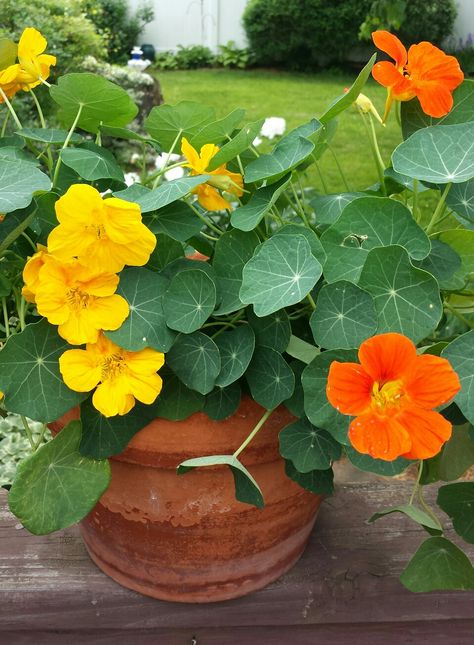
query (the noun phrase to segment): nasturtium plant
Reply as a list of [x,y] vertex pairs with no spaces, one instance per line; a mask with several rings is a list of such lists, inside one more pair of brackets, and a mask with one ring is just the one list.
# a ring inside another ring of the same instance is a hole
[[[61,74],[61,60],[57,60],[57,82],[48,82],[54,57],[33,52],[30,66],[13,40],[0,40],[0,414],[20,418],[32,453],[19,467],[10,494],[10,508],[30,531],[42,534],[68,526],[88,514],[110,482],[109,458],[117,457],[149,422],[184,422],[195,413],[211,428],[225,419],[232,434],[232,421],[252,399],[261,416],[233,454],[197,454],[184,444],[177,460],[178,475],[196,469],[223,474],[224,486],[233,484],[243,513],[256,513],[267,501],[245,450],[270,417],[285,414],[278,440],[282,474],[309,494],[330,495],[334,488],[333,463],[342,458],[372,477],[398,476],[413,465],[419,469],[409,500],[400,495],[388,509],[374,509],[373,521],[399,514],[425,528],[429,535],[402,574],[401,580],[411,591],[474,587],[472,563],[445,531],[446,520],[425,502],[424,486],[441,481],[437,505],[451,518],[458,536],[472,544],[472,483],[456,482],[474,463],[474,81],[465,80],[456,59],[423,42],[408,50],[391,34],[375,31],[374,43],[389,55],[398,52],[396,62],[369,60],[347,92],[342,92],[325,110],[260,150],[256,143],[265,119],[249,121],[241,106],[214,107],[188,100],[155,106],[140,123],[134,122],[138,109],[124,89],[92,73]],[[359,163],[373,164],[371,186],[357,185],[342,175],[339,190],[328,191],[318,160],[330,150],[332,140],[348,108],[355,111],[368,138]],[[401,102],[401,142],[384,162],[377,137],[395,102]],[[362,91],[370,74],[389,90],[384,118]],[[139,173],[126,174],[115,152],[133,145]],[[47,123],[34,89],[42,83],[48,87],[53,113]],[[15,102],[22,91],[39,117],[20,117]],[[61,431],[50,441],[45,425],[60,419]]]

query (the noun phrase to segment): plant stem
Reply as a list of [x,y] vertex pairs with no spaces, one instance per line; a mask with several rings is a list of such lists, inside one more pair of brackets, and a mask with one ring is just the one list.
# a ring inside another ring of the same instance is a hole
[[30,94],[32,97],[36,107],[38,114],[41,126],[44,129],[46,129],[46,125],[43,112],[40,104],[33,90],[30,90]]
[[419,463],[418,473],[417,478],[412,491],[409,502],[409,505],[412,505],[413,503],[414,498],[418,489],[420,485],[420,482],[423,470],[423,460],[420,460]]
[[2,297],[2,306],[5,329],[6,337],[8,339],[10,335],[10,329],[8,311],[7,306],[6,297]]
[[453,307],[446,301],[444,301],[443,306],[447,309],[456,317],[465,324],[468,328],[473,329],[474,329],[474,323],[468,320],[466,317]]
[[45,433],[47,429],[47,425],[45,424],[43,424],[41,432],[39,437],[35,444],[34,451],[35,451],[39,448],[43,441]]
[[0,87],[0,95],[3,99],[8,109],[14,120],[17,127],[21,130],[23,127],[14,109],[7,96],[3,90],[1,86]]
[[[62,147],[62,150],[67,148],[76,127],[79,121],[82,111],[84,105],[80,102],[78,111],[69,131],[67,136]],[[56,165],[53,178],[53,186],[55,186],[57,182],[59,171],[61,164],[61,158],[59,155]]]
[[350,192],[350,188],[345,175],[342,169],[342,167],[334,150],[330,144],[326,144],[331,153],[333,157],[344,185],[347,192]]
[[314,300],[310,293],[308,293],[307,296],[306,296],[313,310],[317,309],[316,308],[316,305]]
[[20,416],[24,429],[31,447],[34,452],[36,450],[35,443],[31,430],[29,426],[28,421],[25,416],[21,415]]
[[226,328],[230,326],[234,327],[236,322],[241,318],[243,311],[244,310],[239,310],[226,324],[226,326],[224,326],[212,335],[211,338],[214,339],[223,332]]
[[[385,166],[381,157],[373,121],[370,115],[365,115],[359,108],[359,113],[361,116],[366,132],[367,136],[374,160],[381,188],[384,195],[386,195],[385,179],[384,174]],[[366,119],[369,119],[370,127],[367,123]]]
[[310,228],[310,226],[305,213],[303,205],[300,200],[294,185],[292,181],[290,181],[290,186],[298,208],[298,214],[304,223],[307,228]]
[[1,138],[5,136],[6,128],[7,127],[10,116],[10,112],[8,111],[7,111],[2,127],[2,129],[0,134]]
[[246,448],[256,435],[268,419],[274,410],[272,409],[267,410],[251,432],[238,449],[233,453],[233,457],[237,458],[240,453]]
[[160,170],[156,177],[152,186],[152,189],[155,189],[158,185],[159,181],[161,177],[166,171],[168,169],[168,165],[172,154],[177,144],[183,133],[183,130],[180,129],[177,135],[174,140],[165,160],[165,162],[163,166]]
[[430,507],[429,507],[424,498],[422,490],[422,486],[419,486],[418,491],[418,497],[420,504],[424,510],[434,521],[437,524],[442,528],[442,527],[441,523],[439,519]]
[[414,178],[413,185],[413,195],[412,214],[414,219],[417,223],[419,222],[419,218],[420,216],[418,212],[418,199],[419,191],[418,193],[419,184],[419,180],[415,179]]
[[324,192],[324,194],[329,194],[328,188],[325,181],[319,166],[318,160],[316,158],[314,154],[312,154],[312,155],[318,175]]
[[191,201],[187,200],[187,202],[190,207],[204,224],[210,228],[212,230],[221,236],[224,232],[215,225],[212,222],[199,212],[199,210],[195,207]]
[[425,230],[428,235],[437,223],[444,210],[445,205],[445,201],[449,191],[452,185],[452,182],[448,182],[440,198],[433,214],[429,223]]

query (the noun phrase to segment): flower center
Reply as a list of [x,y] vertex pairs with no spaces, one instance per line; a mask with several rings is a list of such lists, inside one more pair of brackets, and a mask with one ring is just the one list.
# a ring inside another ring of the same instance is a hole
[[383,384],[376,382],[373,384],[371,396],[372,396],[372,407],[376,413],[383,414],[391,411],[395,408],[400,408],[404,394],[401,381],[390,381]]
[[81,291],[77,288],[73,288],[68,291],[66,295],[67,303],[69,307],[75,310],[85,309],[88,307],[90,299],[92,298],[90,295]]
[[124,370],[126,368],[123,356],[119,353],[116,354],[113,354],[104,359],[102,363],[101,370],[101,381],[112,380],[119,376]]

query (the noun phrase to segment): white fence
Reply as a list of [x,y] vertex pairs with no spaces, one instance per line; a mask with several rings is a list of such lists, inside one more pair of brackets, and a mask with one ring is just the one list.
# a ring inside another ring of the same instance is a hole
[[[199,44],[207,46],[215,52],[219,44],[225,44],[230,40],[235,41],[237,45],[242,47],[246,45],[245,33],[242,26],[242,16],[247,0],[152,0],[155,12],[155,20],[147,26],[141,38],[141,43],[152,43],[157,51],[176,50],[178,45],[194,45]],[[474,0],[457,0],[458,16],[456,21],[454,39],[465,41],[470,33],[474,34]],[[129,0],[130,6],[134,8],[141,4],[141,0]]]

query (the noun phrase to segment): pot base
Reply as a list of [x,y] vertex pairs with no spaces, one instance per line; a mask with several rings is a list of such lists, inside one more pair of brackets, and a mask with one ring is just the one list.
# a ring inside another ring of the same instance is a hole
[[[184,577],[182,584],[163,584],[167,577],[166,571],[160,570],[159,580],[141,579],[132,575],[122,567],[116,567],[94,550],[94,538],[85,523],[81,523],[81,532],[88,554],[97,567],[122,586],[145,595],[161,600],[186,603],[208,603],[235,599],[261,589],[279,578],[295,565],[305,550],[316,516],[313,516],[306,526],[296,533],[264,552],[243,558],[241,562],[229,564],[222,570],[222,581],[205,582],[209,575],[209,570],[203,570],[201,577],[198,568],[193,571],[193,576],[202,578],[194,589],[189,583],[189,578]],[[246,570],[251,570],[253,574],[246,576],[241,574]],[[171,577],[175,579],[175,572],[171,572]]]

